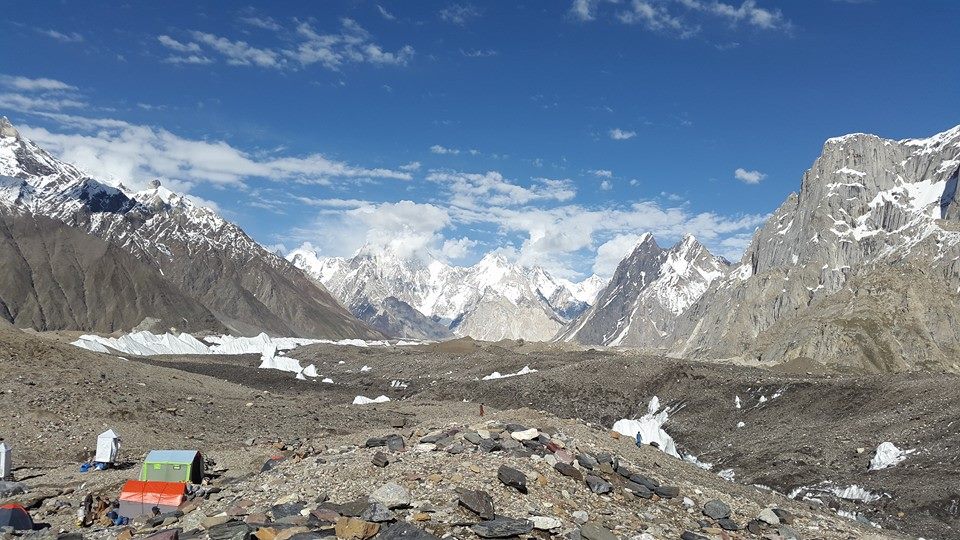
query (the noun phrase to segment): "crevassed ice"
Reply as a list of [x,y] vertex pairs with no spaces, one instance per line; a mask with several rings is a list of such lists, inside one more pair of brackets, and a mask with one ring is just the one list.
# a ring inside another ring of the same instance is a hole
[[877,448],[874,456],[870,462],[869,470],[879,470],[894,466],[906,459],[907,455],[916,451],[916,449],[903,450],[899,448],[891,442],[882,442]]

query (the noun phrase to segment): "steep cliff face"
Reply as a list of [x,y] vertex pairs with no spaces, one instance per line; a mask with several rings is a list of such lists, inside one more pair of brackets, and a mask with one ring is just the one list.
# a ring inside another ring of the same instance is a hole
[[714,256],[692,236],[688,235],[674,246],[665,250],[658,245],[651,234],[644,234],[629,256],[621,261],[612,279],[601,292],[593,306],[570,324],[558,339],[588,345],[644,347],[654,347],[672,332],[674,320],[702,295],[712,281],[723,275],[728,266],[725,260]]
[[933,364],[949,367],[958,342],[954,312],[960,285],[960,225],[956,190],[960,157],[960,126],[929,138],[895,141],[861,133],[827,140],[822,154],[804,176],[799,193],[792,194],[756,234],[738,266],[716,282],[693,306],[678,317],[673,335],[661,343],[675,355],[705,357],[746,355],[763,361],[782,362],[797,358],[870,370],[906,369]]

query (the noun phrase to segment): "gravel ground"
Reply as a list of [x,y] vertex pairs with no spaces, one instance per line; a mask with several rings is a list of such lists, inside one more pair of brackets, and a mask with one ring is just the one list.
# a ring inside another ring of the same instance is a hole
[[[507,343],[481,344],[467,340],[422,346],[379,349],[316,345],[290,353],[304,364],[315,363],[321,375],[334,379],[334,384],[295,380],[292,374],[255,369],[260,359],[254,356],[157,357],[124,359],[81,351],[57,341],[0,329],[0,368],[16,375],[0,380],[7,402],[19,405],[0,425],[0,434],[14,448],[16,475],[39,489],[97,487],[113,491],[132,473],[121,471],[81,476],[76,467],[99,432],[111,426],[123,437],[123,456],[136,464],[150,448],[200,448],[236,479],[250,473],[270,455],[269,441],[278,440],[322,452],[341,444],[357,444],[367,433],[379,433],[402,417],[408,427],[477,421],[481,402],[489,415],[553,418],[576,426],[612,445],[607,431],[616,419],[641,415],[654,394],[672,411],[665,428],[681,448],[714,465],[709,473],[649,448],[640,449],[690,488],[737,494],[752,502],[745,516],[780,494],[747,486],[756,483],[782,493],[828,481],[838,486],[860,485],[883,496],[876,502],[862,503],[814,493],[823,504],[807,501],[835,520],[839,510],[911,535],[938,538],[960,537],[956,506],[960,440],[952,425],[959,409],[953,402],[957,378],[936,373],[864,377],[778,373],[740,366],[688,362],[609,351],[575,351],[547,345]],[[885,440],[918,450],[895,468],[866,472],[876,445]],[[372,406],[349,406],[355,395],[375,396],[390,395],[391,403]],[[494,371],[511,374],[528,365],[538,372],[504,379],[479,380]],[[722,469],[734,469],[737,483],[725,482],[715,474]],[[427,470],[443,464],[433,455],[417,466]],[[369,489],[386,471],[357,489]],[[621,441],[622,452],[631,452],[634,445]],[[355,461],[366,466],[370,456],[361,455]],[[406,388],[390,388],[393,381],[402,381]]]

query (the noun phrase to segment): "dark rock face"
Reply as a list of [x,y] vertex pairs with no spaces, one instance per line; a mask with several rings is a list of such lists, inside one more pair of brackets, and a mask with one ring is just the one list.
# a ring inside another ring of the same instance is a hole
[[78,330],[107,333],[131,330],[149,317],[154,318],[158,329],[176,328],[182,331],[225,331],[224,327],[206,307],[165,280],[155,267],[144,263],[121,249],[55,220],[25,212],[13,212],[0,206],[0,269],[0,316],[18,327],[42,330]]

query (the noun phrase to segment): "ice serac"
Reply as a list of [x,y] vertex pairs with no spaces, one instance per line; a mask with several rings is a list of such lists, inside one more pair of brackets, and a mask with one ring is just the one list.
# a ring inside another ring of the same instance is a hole
[[652,235],[648,233],[642,235],[632,252],[620,263],[611,280],[600,293],[592,307],[568,325],[557,339],[588,345],[644,347],[654,348],[672,332],[676,317],[701,297],[712,281],[724,275],[729,265],[723,258],[714,256],[691,235],[685,235],[680,242],[666,250],[660,247]]
[[250,238],[237,226],[221,218],[216,212],[166,188],[155,182],[149,189],[136,193],[95,180],[71,165],[60,161],[21,135],[4,119],[0,124],[0,203],[10,208],[52,218],[119,247],[156,270],[164,280],[204,306],[232,333],[251,335],[264,331],[276,335],[327,338],[375,338],[382,335],[356,319],[319,285],[287,261],[269,252]]
[[815,164],[804,174],[799,192],[789,196],[753,238],[738,266],[713,284],[701,299],[679,317],[667,346],[676,355],[702,357],[746,356],[767,364],[798,360],[860,371],[892,371],[925,368],[960,370],[960,216],[957,208],[956,189],[960,157],[960,126],[926,139],[890,140],[860,133],[827,140]]
[[597,278],[590,278],[579,284],[554,277],[541,268],[530,268],[511,263],[499,254],[491,253],[471,267],[454,266],[427,255],[405,257],[386,249],[364,247],[350,258],[321,258],[309,250],[297,250],[287,255],[290,261],[320,282],[356,315],[387,334],[410,338],[441,339],[453,336],[468,336],[481,340],[520,339],[542,341],[550,339],[570,317],[586,308],[595,294]]

